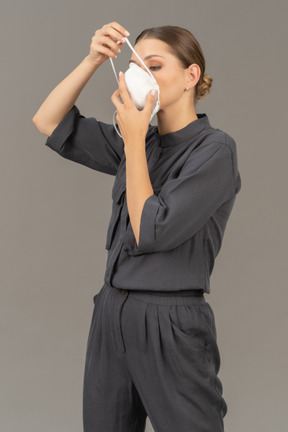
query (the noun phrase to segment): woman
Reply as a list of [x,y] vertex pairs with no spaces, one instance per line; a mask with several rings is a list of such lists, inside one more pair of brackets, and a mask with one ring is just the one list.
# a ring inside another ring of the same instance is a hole
[[[119,48],[125,43],[126,29],[117,22],[112,22],[97,30],[92,38],[89,55],[52,91],[32,119],[40,131],[48,136],[46,145],[64,157],[101,172],[116,176],[112,192],[112,213],[106,240],[108,256],[103,288],[93,297],[94,307],[87,345],[83,393],[83,414],[84,432],[144,432],[147,414],[156,432],[219,432],[224,430],[223,419],[227,412],[222,385],[218,375],[220,364],[214,313],[203,294],[211,292],[209,282],[215,259],[220,249],[226,225],[241,185],[235,141],[227,133],[212,127],[206,114],[196,114],[195,103],[209,92],[212,80],[205,72],[205,60],[199,43],[188,30],[174,26],[164,26],[144,30],[136,39],[135,50],[154,76],[159,86],[160,108],[157,114],[158,126],[151,126],[149,122],[155,95],[148,94],[144,109],[138,110],[130,96],[123,73],[119,78],[119,87],[110,97],[117,110],[117,120],[122,139],[112,125],[81,115],[75,103],[82,89],[101,64],[108,58],[115,58]],[[133,51],[130,61],[145,69]]]

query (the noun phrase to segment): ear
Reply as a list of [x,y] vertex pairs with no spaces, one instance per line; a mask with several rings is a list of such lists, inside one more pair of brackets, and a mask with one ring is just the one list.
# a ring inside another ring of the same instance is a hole
[[191,88],[195,87],[199,80],[201,75],[201,70],[199,66],[195,63],[193,64],[191,64],[187,69],[186,86],[188,86]]

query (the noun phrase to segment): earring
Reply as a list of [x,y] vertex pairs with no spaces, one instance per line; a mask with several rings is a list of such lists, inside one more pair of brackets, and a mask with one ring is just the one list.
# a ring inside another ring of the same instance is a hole
[[189,91],[189,86],[187,86],[186,89],[186,91]]

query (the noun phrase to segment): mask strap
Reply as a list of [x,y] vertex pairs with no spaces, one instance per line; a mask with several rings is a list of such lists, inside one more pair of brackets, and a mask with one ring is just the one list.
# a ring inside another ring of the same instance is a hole
[[[154,83],[157,84],[157,82],[155,78],[151,72],[147,67],[141,58],[138,54],[134,49],[129,40],[127,39],[129,38],[124,37],[127,43],[130,48],[135,54],[146,69],[151,77]],[[116,80],[119,86],[119,81],[117,75],[112,58],[110,57],[109,57],[111,64],[112,67],[115,75]],[[119,44],[120,42],[118,41],[115,43]]]
[[[147,67],[141,58],[132,46],[129,40],[125,36],[124,40],[125,39],[128,44],[128,45],[135,54],[146,69],[151,77],[154,83],[157,84],[157,82],[155,78],[151,72]],[[113,122],[114,128],[119,136],[123,139],[122,135],[121,134],[118,130],[116,126],[116,121],[117,109],[113,114]],[[113,61],[111,57],[109,57],[111,64],[116,80],[119,86],[119,82],[117,74],[114,65]],[[154,116],[159,106],[159,98],[157,102],[157,103],[150,117],[150,121]],[[117,41],[116,43],[118,44],[121,42]]]
[[122,135],[121,134],[118,130],[116,126],[117,125],[116,121],[117,109],[113,114],[113,124],[114,128],[119,136],[123,139]]
[[[113,113],[113,124],[114,128],[119,136],[123,139],[123,138],[120,132],[118,131],[117,126],[116,120],[117,110]],[[114,65],[113,61],[111,57],[109,57],[111,64],[111,65],[113,69],[116,80],[119,86],[119,82],[118,78]],[[118,44],[121,42],[119,41],[115,42]]]
[[155,79],[155,78],[151,72],[147,67],[144,62],[132,46],[128,39],[128,38],[125,37],[127,43],[131,49],[135,54],[146,69],[147,70],[149,74],[152,78],[155,84],[156,83],[157,83]]
[[115,75],[116,80],[119,86],[118,76],[117,78],[117,76],[113,61],[111,57],[109,57],[111,64],[112,67]]

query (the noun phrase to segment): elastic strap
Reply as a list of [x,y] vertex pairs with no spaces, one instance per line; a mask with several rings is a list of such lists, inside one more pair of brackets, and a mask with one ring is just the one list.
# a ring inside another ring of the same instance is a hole
[[[157,84],[157,82],[155,78],[151,72],[147,67],[141,58],[138,54],[134,49],[127,37],[123,38],[125,39],[128,45],[138,58],[146,69],[153,80],[154,83]],[[109,57],[116,80],[119,86],[119,82],[117,74],[114,66],[113,59],[110,57]],[[118,41],[115,43],[119,44],[120,42]]]

